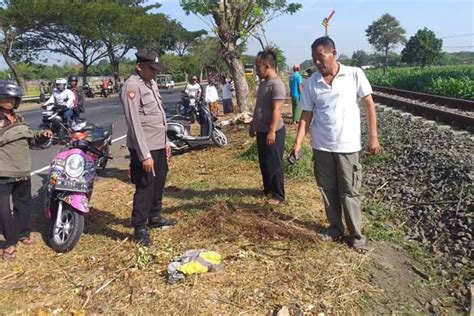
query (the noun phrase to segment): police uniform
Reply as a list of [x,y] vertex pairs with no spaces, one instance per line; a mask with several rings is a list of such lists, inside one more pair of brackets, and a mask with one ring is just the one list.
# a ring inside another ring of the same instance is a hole
[[[164,186],[168,169],[166,153],[167,140],[166,133],[167,126],[165,113],[160,93],[155,81],[144,82],[136,70],[124,83],[120,96],[128,128],[127,139],[127,146],[130,152],[130,167],[131,181],[136,187],[133,204],[132,217],[132,224],[135,228],[135,232],[139,229],[145,229],[153,218],[161,218],[162,199]],[[136,55],[138,62],[145,62],[153,67],[158,66],[156,53],[148,50],[139,50]],[[147,172],[143,169],[142,162],[150,157],[154,159],[154,173]]]

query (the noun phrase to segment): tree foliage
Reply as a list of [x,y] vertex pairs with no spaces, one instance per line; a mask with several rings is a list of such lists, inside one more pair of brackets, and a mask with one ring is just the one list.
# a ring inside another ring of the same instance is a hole
[[221,52],[228,67],[234,79],[236,88],[237,102],[241,111],[247,111],[249,90],[245,76],[243,64],[240,58],[241,54],[238,50],[238,43],[245,43],[250,35],[260,27],[269,21],[283,14],[293,14],[301,8],[301,4],[295,3],[289,3],[285,0],[180,0],[181,7],[188,13],[192,13],[207,18],[221,45]]
[[422,67],[435,64],[439,60],[441,56],[442,43],[442,39],[438,39],[433,31],[429,30],[428,28],[424,28],[417,31],[417,33],[409,39],[407,43],[405,48],[401,52],[402,57],[402,61],[412,65],[418,65]]
[[405,36],[404,38],[405,31],[400,25],[399,21],[394,17],[389,14],[385,14],[368,26],[366,30],[366,34],[368,38],[369,43],[373,45],[376,50],[384,54],[385,57],[384,64],[386,67],[388,63],[389,51],[394,48],[397,44],[406,42]]

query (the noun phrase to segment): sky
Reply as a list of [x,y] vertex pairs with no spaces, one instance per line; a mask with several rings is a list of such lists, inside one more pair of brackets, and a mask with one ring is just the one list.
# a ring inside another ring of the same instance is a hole
[[[324,29],[320,23],[331,11],[336,10],[329,26],[329,34],[335,41],[338,54],[344,54],[350,57],[354,51],[361,49],[367,52],[374,52],[366,37],[365,31],[369,25],[386,13],[390,14],[399,20],[400,24],[406,31],[407,40],[416,33],[416,31],[425,27],[433,31],[437,37],[443,39],[443,50],[448,52],[467,51],[474,51],[474,0],[288,0],[288,2],[297,2],[302,4],[303,8],[293,15],[283,15],[268,23],[264,27],[267,40],[281,48],[287,59],[287,64],[291,65],[311,58],[310,45],[318,37],[324,35]],[[210,24],[208,18],[200,18],[192,14],[187,16],[179,4],[179,0],[160,0],[162,5],[157,11],[181,22],[183,26],[189,30],[205,29],[210,31]],[[260,49],[259,43],[251,38],[248,44],[248,54],[255,55]],[[58,56],[49,62],[58,62],[65,57]],[[0,69],[6,69],[4,61],[0,58]],[[394,50],[399,53],[403,47],[399,46]],[[157,3],[151,0],[147,3]]]
[[[374,52],[366,37],[365,31],[369,25],[386,13],[395,16],[405,30],[407,39],[412,36],[420,29],[426,27],[434,32],[438,38],[443,38],[443,50],[448,52],[467,51],[474,51],[474,0],[288,0],[288,2],[297,2],[302,4],[304,8],[292,15],[282,15],[264,26],[267,40],[275,44],[283,50],[289,65],[302,62],[311,58],[310,44],[318,37],[324,35],[324,29],[320,22],[333,10],[336,11],[329,24],[329,34],[335,41],[338,54],[344,54],[350,57],[354,51],[362,49],[368,52]],[[158,11],[166,14],[182,23],[184,27],[190,30],[205,29],[209,30],[208,24],[194,15],[186,15],[179,5],[179,0],[161,0],[162,7]],[[254,55],[260,50],[260,44],[254,40],[250,40],[248,47],[248,53]],[[398,47],[395,51],[400,52],[403,47]]]

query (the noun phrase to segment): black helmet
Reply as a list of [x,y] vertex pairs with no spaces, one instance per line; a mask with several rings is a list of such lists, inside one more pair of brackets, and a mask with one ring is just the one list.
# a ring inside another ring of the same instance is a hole
[[22,90],[15,82],[6,80],[0,80],[0,98],[10,97],[14,97],[16,100],[15,107],[13,108],[17,109],[18,108],[20,103],[21,103],[21,98],[23,94]]
[[78,79],[77,76],[73,75],[70,75],[68,78],[68,83],[73,82],[71,81],[76,81],[77,83]]

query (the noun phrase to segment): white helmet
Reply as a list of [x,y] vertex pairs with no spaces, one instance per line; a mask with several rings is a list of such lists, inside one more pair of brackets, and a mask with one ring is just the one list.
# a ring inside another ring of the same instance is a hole
[[56,87],[59,91],[63,91],[66,87],[67,81],[65,78],[58,78],[55,82]]

